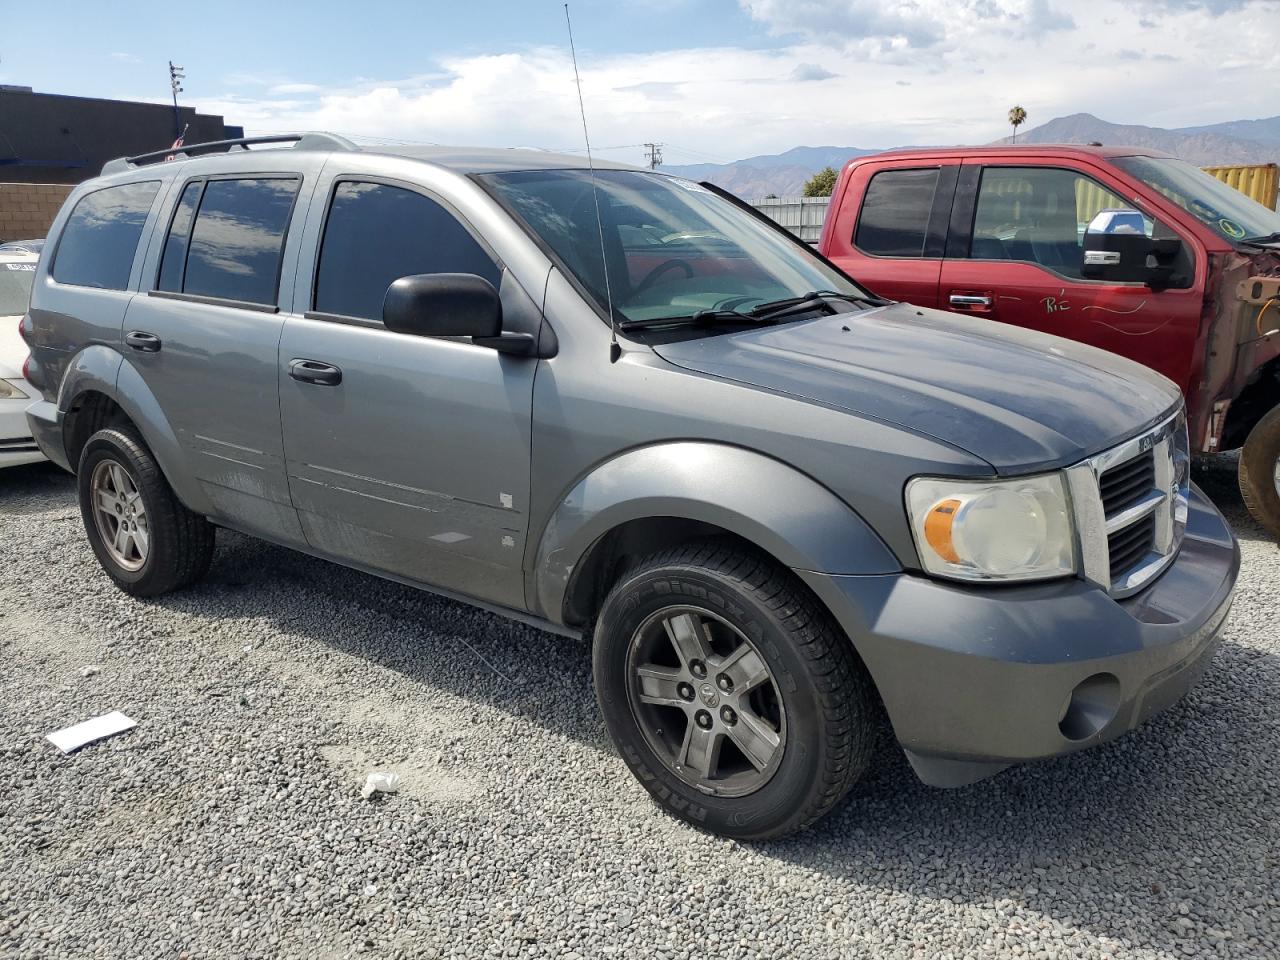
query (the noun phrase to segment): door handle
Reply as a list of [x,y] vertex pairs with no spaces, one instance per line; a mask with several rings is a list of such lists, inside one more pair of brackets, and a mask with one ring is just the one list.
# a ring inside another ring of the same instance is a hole
[[338,367],[318,361],[303,359],[292,359],[289,365],[289,373],[290,377],[300,382],[332,386],[340,384],[342,379],[342,372]]
[[992,297],[988,295],[951,294],[949,297],[949,302],[951,306],[969,309],[977,307],[990,308],[993,302]]
[[155,335],[142,331],[132,331],[125,335],[125,343],[133,349],[143,352],[159,352],[163,342]]

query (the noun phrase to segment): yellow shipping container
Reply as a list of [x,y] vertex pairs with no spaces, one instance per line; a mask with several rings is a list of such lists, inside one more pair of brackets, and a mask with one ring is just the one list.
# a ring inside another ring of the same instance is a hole
[[1255,200],[1270,209],[1277,209],[1278,175],[1277,163],[1243,166],[1216,166],[1204,168],[1206,172]]

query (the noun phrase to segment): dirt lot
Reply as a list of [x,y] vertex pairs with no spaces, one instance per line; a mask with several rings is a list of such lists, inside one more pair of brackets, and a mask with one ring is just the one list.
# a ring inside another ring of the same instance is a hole
[[[1134,734],[1094,751],[1017,769],[962,791],[938,791],[919,785],[899,755],[888,755],[831,818],[795,839],[751,846],[704,835],[659,814],[607,744],[592,697],[588,646],[225,532],[208,583],[153,603],[127,599],[99,572],[82,532],[71,479],[47,466],[0,474],[0,951],[10,957],[616,956],[621,957],[1280,957],[1280,552],[1247,519],[1224,466],[1198,476],[1238,529],[1245,557],[1241,586],[1221,654],[1190,698]],[[63,758],[44,733],[118,708],[139,722],[134,730]],[[374,767],[403,774],[402,794],[365,801],[358,787]]]

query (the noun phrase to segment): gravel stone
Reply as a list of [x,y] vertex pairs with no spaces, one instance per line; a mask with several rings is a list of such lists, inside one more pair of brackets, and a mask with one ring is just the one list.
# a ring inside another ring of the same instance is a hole
[[[19,958],[423,957],[910,958],[1280,958],[1280,552],[1243,513],[1229,460],[1198,467],[1197,478],[1231,518],[1245,552],[1241,585],[1220,654],[1189,698],[1134,733],[1096,750],[1013,769],[973,787],[943,792],[919,784],[899,752],[888,751],[835,813],[804,835],[749,845],[705,835],[659,813],[610,747],[594,703],[588,645],[224,531],[208,581],[152,602],[119,593],[99,569],[84,537],[71,478],[46,465],[5,470],[0,481],[0,882],[0,956]],[[64,757],[44,739],[45,733],[118,708],[139,726]],[[401,792],[362,800],[359,788],[371,768],[400,774]]]

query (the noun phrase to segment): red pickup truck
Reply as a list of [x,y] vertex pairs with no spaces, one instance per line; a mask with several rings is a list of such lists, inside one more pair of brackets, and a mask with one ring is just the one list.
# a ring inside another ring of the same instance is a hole
[[886,298],[993,318],[1091,344],[1145,363],[1179,384],[1187,400],[1193,451],[1205,454],[1242,447],[1239,484],[1250,511],[1280,538],[1280,216],[1183,161],[1133,147],[1026,145],[897,151],[855,159],[843,168],[831,199],[819,250],[860,282]]

